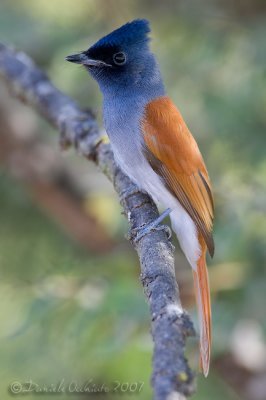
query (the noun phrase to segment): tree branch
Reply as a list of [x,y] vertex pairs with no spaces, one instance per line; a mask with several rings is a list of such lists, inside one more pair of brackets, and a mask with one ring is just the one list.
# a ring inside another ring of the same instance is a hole
[[[84,156],[94,161],[113,183],[122,203],[125,214],[129,219],[132,235],[135,229],[151,222],[158,216],[157,208],[150,198],[145,194],[139,191],[125,198],[122,195],[134,186],[115,164],[110,146],[101,141],[96,121],[91,112],[81,110],[75,102],[55,88],[44,73],[36,67],[32,60],[22,52],[17,52],[10,48],[0,44],[0,74],[8,84],[13,94],[24,102],[36,109],[60,131],[62,147],[73,146]],[[158,400],[173,399],[183,400],[194,392],[194,377],[188,365],[184,355],[186,338],[195,331],[190,319],[181,306],[174,267],[173,247],[164,231],[154,231],[141,239],[135,246],[140,260],[141,270],[141,279],[150,309],[152,332],[154,343],[153,370],[152,383],[154,390],[154,399]]]

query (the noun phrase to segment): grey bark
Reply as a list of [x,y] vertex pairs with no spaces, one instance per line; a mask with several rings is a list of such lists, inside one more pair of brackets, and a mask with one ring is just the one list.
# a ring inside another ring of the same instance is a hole
[[[130,225],[129,237],[134,237],[135,229],[148,224],[158,217],[158,210],[149,196],[139,191],[127,196],[123,195],[134,186],[115,164],[110,146],[102,142],[96,120],[90,111],[81,110],[73,100],[59,91],[29,57],[6,46],[0,44],[0,75],[7,83],[13,94],[24,102],[33,107],[48,120],[60,133],[60,142],[63,147],[73,146],[84,156],[94,161],[113,183],[114,187],[120,198],[125,214],[128,218]],[[164,400],[185,399],[194,392],[194,375],[191,370],[184,355],[186,338],[195,332],[191,320],[181,305],[175,274],[173,253],[174,249],[164,230],[150,232],[137,243],[132,240],[139,257],[141,269],[140,277],[149,306],[151,318],[151,328],[154,345],[152,382],[155,400]]]

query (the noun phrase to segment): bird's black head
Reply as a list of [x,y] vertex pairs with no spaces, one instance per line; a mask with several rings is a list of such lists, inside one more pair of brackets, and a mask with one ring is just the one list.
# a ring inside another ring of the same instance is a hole
[[148,44],[149,40],[148,34],[150,30],[148,21],[138,19],[124,25],[102,38],[87,50],[80,53],[66,57],[66,61],[82,64],[87,68],[90,73],[98,82],[102,90],[111,90],[115,87],[138,85],[146,79],[151,77],[158,72],[156,63],[153,54],[150,52]]

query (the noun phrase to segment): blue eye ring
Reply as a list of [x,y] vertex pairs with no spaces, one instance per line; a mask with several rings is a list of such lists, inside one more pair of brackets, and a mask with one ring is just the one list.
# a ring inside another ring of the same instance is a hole
[[125,65],[125,64],[127,60],[126,54],[123,52],[118,52],[113,55],[113,60],[114,64],[118,65],[119,66]]

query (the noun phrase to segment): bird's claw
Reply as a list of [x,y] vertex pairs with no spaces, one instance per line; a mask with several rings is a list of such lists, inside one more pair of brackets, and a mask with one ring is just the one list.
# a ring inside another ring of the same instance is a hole
[[150,233],[156,231],[165,231],[168,240],[171,238],[172,234],[171,229],[166,225],[153,226],[153,222],[152,224],[145,225],[138,228],[133,228],[128,235],[129,240],[131,240],[136,244],[145,236]]
[[171,232],[170,228],[166,225],[160,225],[161,222],[170,214],[171,210],[172,209],[168,208],[152,222],[146,225],[141,226],[137,228],[132,229],[129,235],[130,240],[132,240],[135,244],[139,242],[139,240],[152,231],[156,231],[162,230],[166,231],[166,233],[169,240],[171,237]]
[[172,232],[169,226],[167,225],[160,225],[156,227],[152,230],[156,230],[158,231],[162,230],[165,231],[166,235],[167,235],[167,239],[170,240],[172,236]]

